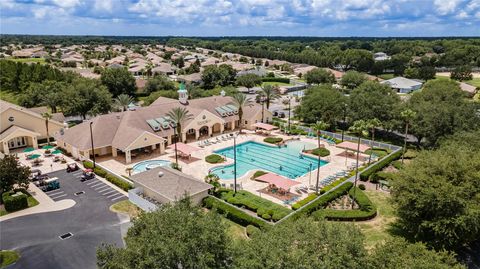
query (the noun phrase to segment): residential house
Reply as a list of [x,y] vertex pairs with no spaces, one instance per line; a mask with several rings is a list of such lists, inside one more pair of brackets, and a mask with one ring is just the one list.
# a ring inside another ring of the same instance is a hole
[[421,81],[410,79],[402,77],[396,77],[391,79],[380,82],[381,84],[385,84],[388,85],[398,93],[409,93],[413,91],[417,90],[421,88],[423,84]]

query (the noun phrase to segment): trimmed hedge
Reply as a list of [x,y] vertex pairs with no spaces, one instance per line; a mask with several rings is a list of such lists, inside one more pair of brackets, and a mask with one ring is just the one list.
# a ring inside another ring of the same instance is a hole
[[394,173],[382,171],[380,171],[374,174],[370,177],[370,181],[373,183],[377,183],[381,180],[389,181],[394,177]]
[[290,83],[290,79],[288,78],[272,77],[263,77],[262,80],[264,82],[274,82],[285,83],[289,84]]
[[246,228],[246,232],[247,236],[251,238],[251,237],[256,236],[254,235],[258,233],[262,231],[257,227],[252,225],[248,225]]
[[204,197],[203,202],[204,206],[210,209],[216,209],[219,213],[224,215],[227,218],[234,222],[243,226],[252,225],[261,228],[266,226],[267,224],[266,222],[260,219],[254,217],[244,212],[238,208],[223,201],[214,198],[214,197],[209,196],[205,198]]
[[[349,210],[321,209],[311,214],[316,220],[324,218],[328,220],[345,221],[360,221],[369,220],[373,218],[377,215],[377,210],[376,206],[372,203],[368,197],[361,189],[357,188],[355,200],[359,206],[359,209]],[[353,193],[355,188],[351,188],[349,192],[350,197],[354,197]]]
[[321,134],[320,137],[325,139],[334,141],[337,145],[338,144],[342,142],[340,139],[337,139],[333,137],[323,134]]
[[11,196],[18,192],[16,191],[7,191],[9,192],[5,192],[2,194],[2,198],[4,205],[5,209],[7,212],[11,212],[21,210],[27,208],[28,208],[28,197],[23,191],[20,195],[16,196]]
[[401,157],[402,151],[401,153],[401,150],[396,152],[391,155],[384,158],[371,166],[368,170],[364,171],[360,174],[360,180],[365,181],[366,181],[374,174],[390,164],[393,161]]
[[220,163],[224,162],[224,161],[223,157],[217,154],[213,154],[209,155],[205,157],[205,161],[212,164]]
[[292,207],[293,210],[296,210],[318,197],[319,196],[315,193],[311,193],[305,198],[293,204]]
[[317,148],[313,150],[312,149],[312,154],[318,156],[320,155],[321,157],[325,157],[330,155],[330,151],[328,149],[324,148]]
[[256,213],[260,217],[266,220],[271,221],[269,220],[277,221],[289,214],[291,210],[268,200],[255,195],[243,190],[238,191],[233,197],[234,192],[231,190],[223,190],[218,191],[219,198],[231,204],[236,206],[243,207]]
[[279,143],[283,141],[283,138],[277,137],[268,137],[263,140],[263,141],[267,143],[274,144],[275,144]]
[[93,168],[93,163],[92,163],[88,161],[83,161],[83,166],[88,169],[93,169],[95,174],[103,178],[125,191],[127,191],[133,188],[133,186],[128,182],[112,174],[111,174],[99,167]]
[[358,188],[363,191],[364,190],[366,189],[366,186],[363,184],[359,184]]
[[336,189],[326,194],[319,197],[318,199],[311,203],[301,208],[296,211],[298,213],[293,216],[295,219],[300,217],[303,215],[309,215],[313,212],[325,206],[331,201],[339,197],[344,194],[350,189],[352,188],[353,184],[352,182],[347,182],[340,186]]

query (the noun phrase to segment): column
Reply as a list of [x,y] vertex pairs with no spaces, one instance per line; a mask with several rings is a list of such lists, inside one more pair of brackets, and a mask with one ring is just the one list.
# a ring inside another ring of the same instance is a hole
[[152,152],[153,151],[156,149],[156,144],[155,144],[151,145]]
[[212,135],[212,131],[213,127],[211,126],[209,126],[208,129],[208,136],[211,137]]
[[32,143],[33,145],[31,146],[35,149],[38,149],[38,142],[36,137],[32,137]]
[[231,122],[231,130],[234,130],[235,128],[235,120]]
[[5,155],[8,155],[9,153],[9,149],[8,142],[3,142],[3,150]]
[[220,125],[220,133],[223,134],[224,133],[224,129],[225,127],[223,123],[221,124]]
[[127,163],[131,163],[131,154],[130,150],[129,150],[125,151],[126,164]]
[[[181,134],[182,139],[180,140],[186,142],[186,134],[187,133],[183,132]],[[176,141],[179,142],[181,141]]]
[[197,129],[195,129],[195,139],[198,140],[200,136],[199,130]]
[[112,155],[113,157],[117,157],[117,149],[113,147],[112,148]]
[[167,142],[162,142],[164,143],[160,143],[160,154],[163,154],[165,151],[165,143]]
[[172,135],[169,135],[167,138],[167,144],[170,145],[172,144]]

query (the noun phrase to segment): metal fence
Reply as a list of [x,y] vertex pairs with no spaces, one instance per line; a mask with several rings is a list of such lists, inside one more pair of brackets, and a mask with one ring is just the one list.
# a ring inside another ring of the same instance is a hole
[[147,212],[151,212],[157,210],[158,206],[151,202],[143,198],[141,195],[143,193],[143,189],[141,188],[136,188],[128,191],[128,193],[129,201],[136,205],[143,210]]

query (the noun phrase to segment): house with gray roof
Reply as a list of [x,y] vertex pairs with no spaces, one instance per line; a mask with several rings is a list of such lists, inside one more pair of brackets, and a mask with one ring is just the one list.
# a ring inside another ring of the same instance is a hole
[[423,82],[416,80],[406,78],[402,77],[396,77],[391,79],[380,82],[382,84],[386,84],[399,93],[408,93],[412,92],[421,88],[423,84]]

